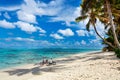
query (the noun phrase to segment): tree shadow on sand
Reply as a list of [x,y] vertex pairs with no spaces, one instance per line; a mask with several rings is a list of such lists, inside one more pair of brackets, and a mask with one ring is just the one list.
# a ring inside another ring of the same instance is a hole
[[31,72],[33,74],[38,74],[40,70],[40,68],[38,67],[33,67],[35,68],[27,69],[18,69],[3,71],[9,73],[9,75],[13,75],[22,76],[23,75]]
[[[101,53],[101,52],[96,52],[98,53],[86,54],[86,58],[88,58],[82,62],[84,62],[94,60],[101,60],[99,59],[108,60],[119,60],[116,56],[112,54],[106,55],[97,55],[100,53],[100,54],[104,54],[104,52]],[[94,56],[93,57],[93,55],[94,55]]]
[[[83,59],[82,63],[83,62],[84,62],[92,60],[98,60],[102,59],[106,60],[110,59],[108,60],[116,60],[117,58],[113,55],[101,55],[101,56],[96,54],[100,53],[102,52],[95,53],[97,52],[90,54],[85,54],[85,56],[72,56],[71,58],[71,56],[64,58],[66,59],[56,60],[56,62],[58,65],[47,66],[45,67],[40,67],[39,64],[33,67],[34,68],[20,69],[16,69],[4,71],[5,72],[6,72],[10,75],[14,75],[21,76],[25,74],[32,73],[34,75],[38,75],[39,74],[40,76],[41,72],[55,72],[56,70],[67,69],[68,69],[66,66],[61,64],[62,63],[70,63],[74,61],[79,59]],[[118,70],[120,70],[119,67]]]
[[21,69],[23,68],[19,69],[16,69],[4,71],[5,72],[6,72],[10,75],[12,76],[13,75],[21,76],[27,74],[32,73],[34,75],[40,75],[42,71],[43,72],[55,72],[57,70],[66,68],[63,66],[65,65],[57,65],[55,66],[49,66],[42,68],[40,68],[40,66],[35,67],[28,69]]

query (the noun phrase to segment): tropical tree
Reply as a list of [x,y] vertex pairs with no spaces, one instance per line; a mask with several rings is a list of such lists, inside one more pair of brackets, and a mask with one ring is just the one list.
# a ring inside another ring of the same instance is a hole
[[[109,42],[113,45],[115,46],[114,40],[111,29],[110,28],[106,34],[108,37],[104,39]],[[103,41],[102,44],[106,45],[103,47],[103,51],[114,51],[114,47],[113,49],[112,47],[108,45]]]
[[[111,5],[112,3],[116,3],[113,5],[116,5],[117,2],[117,4],[120,3],[120,0],[105,0],[105,5],[106,3],[105,7],[107,8],[107,12],[110,24],[112,31],[114,39],[114,41],[117,46],[117,48],[119,48],[120,50],[120,45],[119,41],[117,37],[117,35],[115,31],[116,31],[113,19],[112,11],[111,10]],[[111,4],[110,3],[111,1]]]
[[[120,23],[119,24],[120,20],[120,0],[83,0],[83,3],[81,5],[82,9],[81,14],[82,15],[77,18],[76,19],[77,23],[78,22],[85,19],[89,17],[89,20],[86,26],[86,28],[89,32],[89,28],[91,24],[93,26],[96,33],[104,42],[105,43],[114,49],[118,48],[116,49],[118,50],[114,52],[119,52],[120,55],[120,44],[119,39],[120,35],[119,37],[120,34],[118,29],[120,29],[120,26],[118,26]],[[109,25],[110,28],[109,29],[111,33],[112,34],[108,35],[109,37],[110,35],[113,39],[113,43],[110,41],[107,40],[110,38],[108,37],[108,39],[104,38],[102,38],[102,37],[98,32],[95,25],[96,24],[96,20],[99,19],[99,21],[101,21],[105,26],[106,29]]]
[[98,13],[103,10],[100,8],[101,6],[101,4],[97,5],[95,4],[100,3],[96,1],[98,0],[93,0],[93,2],[89,0],[85,0],[81,6],[82,7],[81,16],[80,16],[77,18],[76,19],[77,22],[79,22],[86,19],[89,19],[87,25],[86,23],[86,28],[89,32],[90,31],[89,27],[90,29],[90,25],[92,25],[97,35],[107,44],[113,48],[115,48],[115,46],[114,46],[100,35],[96,28],[96,23],[98,17],[102,22],[104,21],[105,23],[106,19],[108,22],[108,18],[107,20],[104,16],[101,16],[104,14],[100,14]]

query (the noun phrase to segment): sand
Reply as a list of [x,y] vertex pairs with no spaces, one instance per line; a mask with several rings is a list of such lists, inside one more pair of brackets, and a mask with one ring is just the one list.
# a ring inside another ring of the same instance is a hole
[[8,69],[4,69],[0,70],[0,80],[120,80],[120,59],[117,59],[114,54],[113,52],[91,52],[93,53],[82,54],[78,54],[69,56],[65,58],[62,58],[56,59],[57,64],[56,65],[46,66],[47,65],[42,66],[38,65],[30,64],[20,66]]

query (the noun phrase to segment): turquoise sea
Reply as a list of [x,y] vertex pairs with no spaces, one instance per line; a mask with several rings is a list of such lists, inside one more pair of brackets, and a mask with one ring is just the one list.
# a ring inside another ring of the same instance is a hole
[[20,65],[25,64],[36,63],[40,62],[43,58],[44,57],[51,58],[55,59],[53,58],[58,58],[63,57],[74,54],[82,53],[92,51],[97,51],[100,49],[28,49],[24,50],[16,49],[0,49],[0,69],[11,67]]

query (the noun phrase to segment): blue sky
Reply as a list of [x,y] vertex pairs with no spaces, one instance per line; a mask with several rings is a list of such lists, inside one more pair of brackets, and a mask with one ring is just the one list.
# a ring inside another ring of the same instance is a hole
[[[58,48],[101,48],[102,46],[100,41],[101,41],[96,35],[91,25],[91,31],[89,32],[86,31],[85,26],[88,20],[83,21],[79,23],[76,23],[75,20],[76,17],[80,16],[80,12],[81,8],[80,7],[81,0],[0,0],[0,42],[1,48],[51,48],[49,47]],[[103,26],[99,21],[97,24],[98,27],[97,28],[100,33],[103,34],[104,30],[102,26]]]

